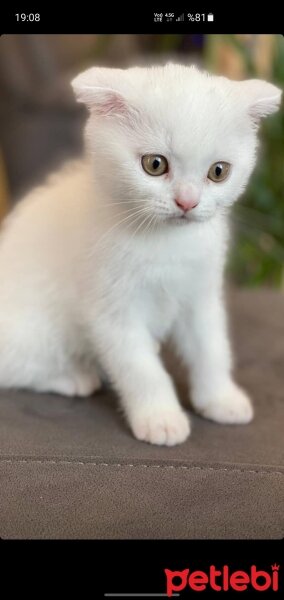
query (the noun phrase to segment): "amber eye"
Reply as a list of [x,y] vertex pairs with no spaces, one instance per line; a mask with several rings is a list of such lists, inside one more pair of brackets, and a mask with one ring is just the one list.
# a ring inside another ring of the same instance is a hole
[[228,177],[230,170],[230,164],[226,162],[218,162],[211,165],[211,166],[208,172],[208,173],[207,177],[211,180],[218,183],[223,181]]
[[143,168],[148,175],[155,176],[160,176],[164,174],[168,171],[168,161],[163,155],[148,154],[143,156],[141,160]]

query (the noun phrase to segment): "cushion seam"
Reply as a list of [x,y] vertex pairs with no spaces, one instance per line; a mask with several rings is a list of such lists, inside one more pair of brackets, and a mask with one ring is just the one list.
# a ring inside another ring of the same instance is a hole
[[70,461],[62,459],[55,460],[53,459],[10,459],[0,459],[0,463],[13,464],[19,463],[22,464],[44,464],[75,465],[86,466],[91,465],[97,467],[133,468],[162,469],[190,471],[192,470],[207,471],[212,471],[216,472],[220,471],[238,473],[247,473],[271,475],[284,475],[283,471],[256,470],[248,469],[217,467],[211,467],[191,465],[190,466],[182,465],[143,464],[139,463],[135,464],[131,463],[116,463],[96,462],[88,460],[84,461]]

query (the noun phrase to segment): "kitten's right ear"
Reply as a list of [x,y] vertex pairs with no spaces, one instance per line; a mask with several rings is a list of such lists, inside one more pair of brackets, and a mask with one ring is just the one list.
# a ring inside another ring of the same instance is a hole
[[129,105],[126,99],[119,89],[123,84],[125,77],[125,72],[121,69],[98,68],[94,67],[87,70],[80,74],[72,80],[71,84],[76,97],[77,101],[86,104],[90,111],[102,116],[117,115],[126,115],[129,111]]
[[248,111],[254,122],[258,124],[261,118],[265,117],[277,111],[280,105],[281,100],[282,90],[275,86],[275,85],[262,80],[254,79],[238,82],[237,83],[238,88],[241,93],[241,96],[246,105]]

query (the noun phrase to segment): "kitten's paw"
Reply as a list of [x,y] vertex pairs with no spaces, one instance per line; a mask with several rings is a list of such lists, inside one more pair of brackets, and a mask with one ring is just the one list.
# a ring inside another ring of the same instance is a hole
[[80,372],[74,373],[75,381],[75,386],[76,390],[75,395],[82,397],[86,397],[94,394],[97,390],[101,388],[101,382],[99,377],[96,372],[88,373]]
[[200,415],[204,417],[222,424],[248,424],[253,418],[253,408],[250,400],[247,394],[242,389],[232,382],[230,386],[220,395],[215,398],[212,398],[205,406],[199,407],[196,406],[196,410]]
[[173,446],[184,442],[190,434],[190,423],[188,418],[184,412],[179,408],[168,410],[164,410],[161,408],[160,412],[148,410],[141,411],[133,416],[130,424],[135,437],[139,440],[159,445]]
[[59,376],[53,379],[55,380],[50,379],[46,385],[39,391],[44,391],[56,393],[66,396],[72,397],[76,396],[81,397],[86,397],[95,393],[101,386],[101,382],[96,372],[88,373],[76,371],[71,375]]

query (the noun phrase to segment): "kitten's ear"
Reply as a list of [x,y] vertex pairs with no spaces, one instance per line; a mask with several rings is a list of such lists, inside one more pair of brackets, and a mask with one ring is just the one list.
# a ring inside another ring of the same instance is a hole
[[129,104],[120,89],[125,87],[125,72],[121,69],[98,68],[94,67],[87,70],[75,77],[71,82],[77,101],[86,104],[91,111],[103,116],[110,115],[121,115],[126,114],[129,110]]
[[248,109],[250,115],[257,124],[262,118],[277,111],[281,101],[282,90],[272,84],[262,80],[253,79],[245,81],[239,82],[238,81],[239,89]]

